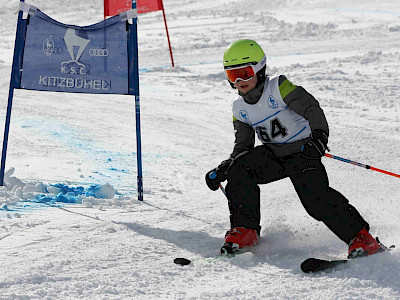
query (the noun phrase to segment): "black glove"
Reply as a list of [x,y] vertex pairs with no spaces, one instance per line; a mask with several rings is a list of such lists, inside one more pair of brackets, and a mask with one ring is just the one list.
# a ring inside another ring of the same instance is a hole
[[226,180],[228,176],[228,170],[232,162],[232,159],[227,159],[222,162],[218,167],[212,170],[207,173],[205,179],[208,186],[211,190],[216,191],[219,187],[220,183]]
[[318,159],[324,156],[326,150],[330,151],[329,150],[327,146],[328,140],[328,134],[322,130],[318,129],[312,131],[311,136],[311,140],[302,146],[302,148],[303,156],[310,159]]

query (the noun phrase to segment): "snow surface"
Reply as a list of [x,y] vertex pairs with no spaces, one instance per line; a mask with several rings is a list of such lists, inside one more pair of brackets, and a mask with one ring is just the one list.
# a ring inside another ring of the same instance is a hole
[[[298,266],[304,259],[312,256],[332,259],[346,256],[347,247],[323,225],[310,218],[301,205],[288,179],[262,186],[262,242],[250,252],[232,259],[205,260],[218,252],[229,224],[227,202],[221,192],[210,192],[204,182],[204,174],[230,154],[234,139],[231,121],[231,102],[236,96],[224,78],[221,62],[224,48],[236,39],[249,38],[257,40],[267,52],[268,74],[273,75],[284,74],[293,82],[304,87],[318,99],[326,114],[331,129],[330,142],[331,153],[400,174],[400,8],[396,0],[335,1],[321,0],[202,0],[164,0],[176,68],[171,68],[161,11],[139,16],[139,48],[145,202],[136,201],[136,158],[134,100],[127,96],[69,94],[16,90],[14,99],[7,162],[7,186],[0,188],[0,299],[400,299],[400,250],[352,262],[350,267],[331,272],[312,275],[304,275]],[[371,225],[371,231],[387,244],[400,244],[400,179],[333,160],[324,158],[331,184],[349,198]],[[0,124],[4,124],[14,40],[18,0],[3,1],[0,13]],[[33,0],[27,1],[61,22],[80,25],[92,24],[102,19],[102,0]],[[193,264],[183,267],[172,264],[175,257],[185,257],[193,260]]]

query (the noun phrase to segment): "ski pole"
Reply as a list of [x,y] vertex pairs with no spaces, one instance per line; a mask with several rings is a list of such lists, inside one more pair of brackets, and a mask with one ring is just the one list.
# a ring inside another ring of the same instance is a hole
[[[217,178],[217,174],[214,170],[214,172],[212,172],[209,174],[209,178],[211,179],[215,179]],[[219,187],[220,189],[224,194],[226,197],[226,192],[224,188],[220,182]]]
[[226,192],[224,187],[223,187],[221,183],[219,185],[220,190],[224,193],[225,197],[226,196]]
[[344,162],[348,163],[368,169],[386,174],[392,176],[399,178],[400,178],[400,175],[387,171],[383,170],[367,165],[357,162],[347,159],[333,155],[326,153],[325,152],[324,156]]

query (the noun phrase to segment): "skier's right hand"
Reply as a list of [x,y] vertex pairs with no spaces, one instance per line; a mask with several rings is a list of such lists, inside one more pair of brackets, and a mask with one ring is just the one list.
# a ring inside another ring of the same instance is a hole
[[206,174],[205,178],[207,185],[211,190],[216,191],[219,187],[220,183],[226,180],[228,176],[228,170],[232,162],[232,159],[227,159],[222,162],[218,167],[210,171]]

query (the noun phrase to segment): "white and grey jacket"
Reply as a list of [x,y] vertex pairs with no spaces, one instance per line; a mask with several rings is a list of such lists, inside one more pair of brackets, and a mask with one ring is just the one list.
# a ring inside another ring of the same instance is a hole
[[267,77],[265,82],[248,93],[244,95],[240,93],[238,98],[234,101],[232,107],[235,136],[235,142],[233,151],[229,158],[234,158],[239,154],[254,148],[255,140],[255,133],[257,133],[259,140],[270,148],[279,157],[290,155],[301,151],[302,146],[310,140],[311,131],[318,129],[324,131],[328,136],[329,132],[328,125],[323,111],[320,107],[318,101],[302,87],[293,85],[285,76],[281,75],[271,79]]

